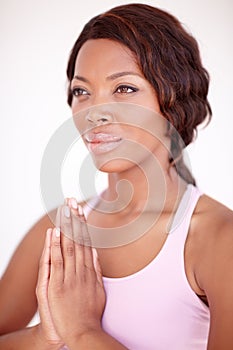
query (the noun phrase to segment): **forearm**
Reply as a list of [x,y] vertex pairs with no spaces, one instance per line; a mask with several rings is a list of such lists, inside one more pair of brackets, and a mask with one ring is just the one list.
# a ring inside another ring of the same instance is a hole
[[78,338],[74,338],[66,339],[66,343],[70,350],[107,350],[111,349],[112,350],[126,350],[127,348],[120,343],[115,339],[103,331],[91,331],[89,332],[84,334]]
[[23,350],[27,349],[42,350],[57,350],[60,348],[56,345],[52,345],[46,344],[46,343],[40,336],[37,326],[27,328],[14,332],[3,335],[0,336],[0,350]]

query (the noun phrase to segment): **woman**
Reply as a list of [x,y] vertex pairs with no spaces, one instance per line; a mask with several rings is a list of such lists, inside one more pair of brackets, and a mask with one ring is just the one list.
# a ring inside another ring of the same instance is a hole
[[[75,124],[83,138],[98,169],[108,173],[109,185],[99,198],[95,198],[81,207],[73,198],[67,199],[65,205],[58,209],[56,227],[52,230],[48,217],[43,218],[30,232],[17,250],[2,280],[3,313],[6,322],[1,321],[2,334],[9,333],[0,337],[0,348],[19,349],[31,348],[40,349],[78,348],[91,349],[233,349],[233,281],[232,231],[233,215],[229,209],[200,192],[182,157],[183,148],[193,140],[197,126],[211,116],[211,109],[207,100],[209,76],[202,66],[196,41],[182,27],[178,20],[164,11],[146,5],[132,4],[115,8],[92,19],[84,28],[72,49],[67,70],[69,84],[68,93],[68,102],[71,107]],[[13,293],[8,288],[16,285],[16,271],[21,276],[20,271],[27,263],[27,281],[24,287]],[[36,309],[36,288],[41,322],[38,326],[17,331],[26,325]],[[38,263],[46,228],[47,232],[37,282]],[[23,261],[30,250],[34,250],[32,264]],[[17,295],[16,301],[9,308],[9,295]],[[13,314],[16,307],[19,311]]]

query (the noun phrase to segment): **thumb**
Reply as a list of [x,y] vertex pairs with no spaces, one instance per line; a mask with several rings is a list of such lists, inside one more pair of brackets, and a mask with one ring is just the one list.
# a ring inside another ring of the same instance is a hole
[[93,258],[93,262],[97,278],[97,279],[101,286],[103,286],[102,274],[102,270],[100,265],[97,251],[95,248],[92,248]]
[[38,279],[37,283],[36,292],[38,298],[41,299],[47,298],[47,294],[48,284],[50,272],[50,254],[51,236],[52,230],[53,229],[49,228],[46,233],[46,237],[44,247],[40,261],[38,275]]

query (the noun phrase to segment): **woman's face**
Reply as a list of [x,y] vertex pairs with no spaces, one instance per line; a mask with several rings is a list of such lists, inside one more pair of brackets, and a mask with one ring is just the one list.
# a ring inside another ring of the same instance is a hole
[[131,166],[140,163],[152,153],[158,156],[159,150],[162,146],[167,125],[165,120],[160,114],[160,109],[156,94],[153,88],[145,78],[140,70],[132,53],[127,47],[115,41],[107,39],[96,39],[86,41],[79,51],[76,61],[74,77],[71,83],[71,89],[73,94],[72,109],[75,123],[98,168],[103,171],[112,172],[122,171]]

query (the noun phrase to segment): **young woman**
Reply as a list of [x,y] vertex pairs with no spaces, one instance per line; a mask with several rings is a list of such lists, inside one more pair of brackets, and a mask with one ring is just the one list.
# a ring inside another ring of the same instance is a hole
[[[72,109],[75,124],[89,150],[97,168],[108,173],[109,185],[99,197],[79,206],[74,198],[67,199],[64,205],[58,209],[56,227],[52,230],[49,216],[42,218],[28,234],[16,251],[0,284],[1,308],[0,324],[1,330],[0,349],[58,349],[62,347],[72,349],[174,349],[185,350],[192,349],[225,350],[233,348],[233,253],[233,214],[229,209],[200,192],[183,160],[183,149],[193,140],[197,126],[211,116],[211,110],[207,98],[209,80],[207,72],[202,66],[196,41],[182,27],[176,18],[165,12],[147,5],[133,4],[114,8],[92,19],[84,28],[72,49],[67,70],[69,84],[68,93],[68,102]],[[39,325],[23,330],[37,308],[36,293],[41,320]],[[39,259],[43,248],[42,254],[37,282]]]

